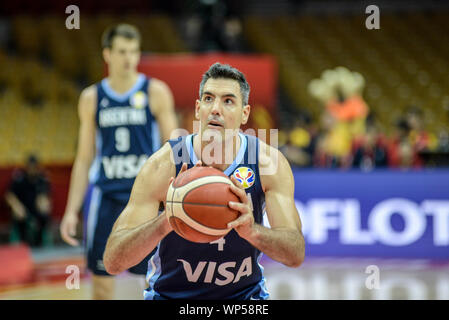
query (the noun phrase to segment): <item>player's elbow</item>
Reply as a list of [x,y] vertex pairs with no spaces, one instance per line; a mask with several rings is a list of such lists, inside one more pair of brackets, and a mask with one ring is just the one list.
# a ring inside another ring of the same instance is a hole
[[304,255],[300,256],[294,258],[296,259],[293,259],[291,264],[290,267],[295,268],[297,268],[302,265],[302,264],[304,260]]
[[112,262],[108,260],[104,260],[104,266],[107,273],[111,275],[116,275],[120,274],[123,270],[121,270],[120,266],[116,263]]
[[284,263],[287,267],[294,268],[298,268],[302,264],[304,260],[304,256],[298,255],[294,254],[296,255],[293,255],[286,261]]
[[303,264],[305,257],[305,251],[303,246],[300,247],[295,253],[291,255],[291,257],[287,263],[286,262],[286,266],[293,268],[297,268]]
[[303,264],[304,259],[300,257],[295,257],[291,259],[285,264],[285,265],[291,268],[297,268]]
[[118,262],[117,258],[114,258],[113,254],[111,254],[111,250],[107,248],[106,247],[103,257],[103,262],[106,272],[111,275],[117,275],[124,271],[123,269]]

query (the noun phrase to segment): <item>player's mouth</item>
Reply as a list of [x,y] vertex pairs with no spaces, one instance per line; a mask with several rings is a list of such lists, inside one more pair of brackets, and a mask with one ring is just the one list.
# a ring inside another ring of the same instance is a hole
[[214,120],[212,120],[208,122],[208,128],[213,129],[220,129],[224,128],[224,126],[220,121]]

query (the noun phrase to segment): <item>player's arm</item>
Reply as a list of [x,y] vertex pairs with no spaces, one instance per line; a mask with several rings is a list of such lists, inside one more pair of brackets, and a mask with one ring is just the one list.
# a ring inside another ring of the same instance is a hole
[[[270,156],[262,150],[259,154],[259,167],[261,171],[272,171],[260,175],[262,184],[265,194],[266,210],[271,228],[267,228],[254,222],[254,218],[248,198],[244,190],[233,176],[232,180],[236,186],[230,188],[240,197],[241,203],[230,202],[230,207],[241,212],[241,217],[230,223],[229,227],[233,227],[238,233],[255,247],[273,259],[291,267],[298,267],[303,262],[305,254],[305,244],[301,229],[301,222],[294,201],[294,182],[292,172],[290,166],[284,156],[277,150],[260,141],[261,149],[271,150]],[[270,166],[276,170],[270,170]]]
[[167,143],[149,158],[137,176],[133,186],[129,202],[116,221],[107,242],[103,260],[107,272],[111,274],[118,274],[141,262],[172,229],[166,217],[165,211],[158,216],[158,211],[160,202],[165,200],[170,180],[176,173],[172,158],[172,152],[169,144]]
[[19,199],[13,192],[9,191],[5,194],[5,199],[7,204],[9,205],[12,211],[13,216],[18,220],[22,220],[26,218],[26,209],[22,202]]
[[78,111],[80,122],[77,151],[73,167],[72,169],[67,203],[64,216],[60,228],[60,232],[63,239],[68,243],[72,245],[78,245],[78,241],[74,237],[76,233],[76,228],[78,221],[78,214],[83,202],[88,183],[88,172],[94,157],[95,151],[95,136],[96,128],[95,119],[97,92],[95,86],[90,86],[81,93],[78,106]]
[[151,111],[158,123],[161,134],[162,141],[166,141],[171,138],[176,138],[177,136],[170,137],[175,131],[178,127],[177,120],[174,109],[174,100],[173,95],[170,89],[166,83],[158,79],[152,78],[149,84],[150,103]]

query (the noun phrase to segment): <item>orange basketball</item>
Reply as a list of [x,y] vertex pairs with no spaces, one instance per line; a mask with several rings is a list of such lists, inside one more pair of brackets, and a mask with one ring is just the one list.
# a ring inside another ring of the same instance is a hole
[[230,208],[228,205],[229,201],[239,202],[239,198],[230,190],[231,180],[221,171],[217,169],[209,167],[193,167],[178,175],[169,187],[167,192],[166,207],[167,216],[171,225],[176,233],[187,240],[194,242],[205,243],[216,240],[224,236],[231,230],[226,227],[228,223],[234,220],[239,216],[239,212]]

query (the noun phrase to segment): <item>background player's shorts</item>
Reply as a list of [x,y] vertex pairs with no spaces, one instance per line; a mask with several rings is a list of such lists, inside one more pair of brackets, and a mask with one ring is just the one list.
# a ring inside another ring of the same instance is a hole
[[[127,203],[104,195],[98,187],[94,186],[88,198],[90,200],[86,203],[85,212],[87,215],[86,237],[85,241],[87,256],[87,267],[96,275],[109,275],[106,271],[103,262],[103,255],[109,235],[116,220],[125,207]],[[148,267],[148,261],[154,252],[154,250],[141,262],[128,270],[132,273],[146,275]]]

